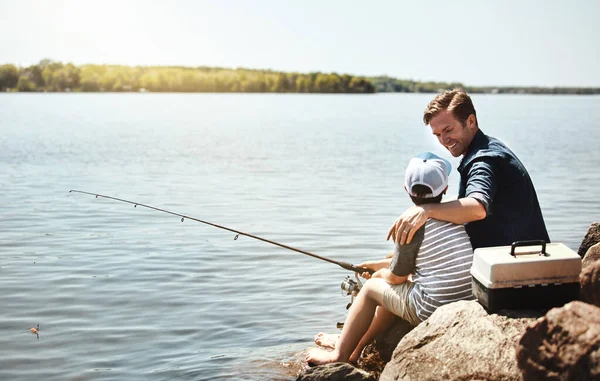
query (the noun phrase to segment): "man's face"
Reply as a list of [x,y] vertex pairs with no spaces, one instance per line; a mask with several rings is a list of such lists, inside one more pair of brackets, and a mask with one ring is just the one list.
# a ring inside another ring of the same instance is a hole
[[475,115],[470,115],[464,126],[453,115],[450,111],[444,110],[430,120],[430,126],[433,133],[444,147],[449,150],[453,157],[457,157],[465,154],[477,130]]

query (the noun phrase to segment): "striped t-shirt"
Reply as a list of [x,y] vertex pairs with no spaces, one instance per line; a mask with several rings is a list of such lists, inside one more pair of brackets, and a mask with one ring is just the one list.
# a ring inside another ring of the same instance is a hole
[[463,225],[459,225],[430,218],[415,234],[410,244],[404,245],[396,244],[394,255],[390,267],[393,274],[400,276],[405,276],[412,272],[414,285],[410,295],[410,301],[414,305],[417,315],[422,321],[426,319],[439,307],[450,302],[473,299],[470,270],[473,258],[473,250],[468,236]]

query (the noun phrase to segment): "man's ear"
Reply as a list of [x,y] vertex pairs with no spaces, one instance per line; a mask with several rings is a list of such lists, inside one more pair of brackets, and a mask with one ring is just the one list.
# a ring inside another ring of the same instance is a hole
[[471,113],[467,119],[467,125],[469,128],[473,128],[477,126],[477,120],[475,115]]
[[446,186],[444,190],[442,192],[443,195],[445,195],[448,189],[448,186]]

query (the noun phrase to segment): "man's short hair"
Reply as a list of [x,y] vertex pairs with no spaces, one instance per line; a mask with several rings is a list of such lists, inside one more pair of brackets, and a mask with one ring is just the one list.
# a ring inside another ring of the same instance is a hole
[[423,120],[425,125],[429,125],[431,120],[441,112],[445,110],[451,111],[455,118],[460,121],[463,126],[465,125],[466,121],[472,113],[475,117],[476,125],[478,126],[476,111],[469,95],[462,89],[455,89],[451,90],[447,90],[436,96],[428,105],[424,112]]

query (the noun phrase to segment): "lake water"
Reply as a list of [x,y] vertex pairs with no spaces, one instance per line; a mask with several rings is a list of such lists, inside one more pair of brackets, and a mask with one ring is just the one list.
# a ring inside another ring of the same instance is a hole
[[[335,323],[344,319],[349,298],[341,296],[340,284],[348,272],[334,265],[252,239],[192,221],[181,222],[178,217],[122,203],[69,192],[72,188],[100,193],[156,206],[241,230],[334,259],[354,263],[383,256],[392,248],[385,238],[391,223],[411,203],[402,188],[405,164],[410,156],[426,150],[449,156],[422,123],[422,112],[433,95],[403,94],[352,95],[198,94],[1,94],[0,109],[0,380],[294,380],[302,354],[318,331],[336,331]],[[527,166],[536,187],[551,239],[576,250],[591,223],[600,220],[600,97],[501,95],[474,95],[481,130],[506,142]],[[448,195],[457,195],[458,173],[453,170]],[[39,324],[39,337],[28,331]]]

